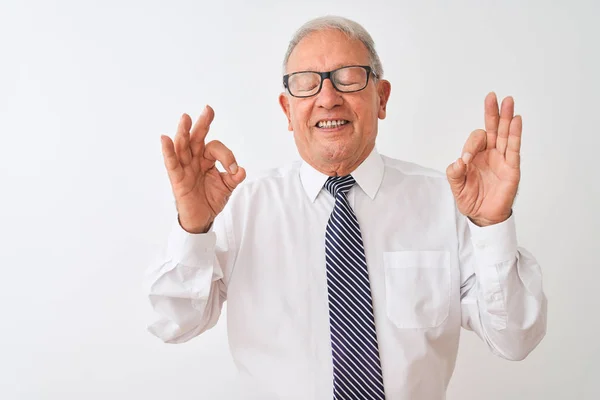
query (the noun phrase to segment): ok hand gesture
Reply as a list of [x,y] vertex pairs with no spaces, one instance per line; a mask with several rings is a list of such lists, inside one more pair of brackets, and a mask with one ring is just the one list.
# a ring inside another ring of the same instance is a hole
[[492,91],[485,99],[485,130],[477,130],[473,131],[464,146],[462,157],[447,167],[446,174],[460,212],[471,219],[476,225],[485,226],[502,222],[510,217],[520,178],[520,156],[522,125],[522,120],[520,116],[514,116],[514,101],[512,97],[507,97],[503,100],[500,113],[496,96]]
[[[236,160],[232,152],[220,142],[215,140],[205,144],[205,139],[214,116],[214,110],[207,105],[193,127],[190,115],[184,114],[180,119],[174,143],[169,136],[161,135],[161,142],[164,161],[175,198],[181,227],[191,233],[199,233],[207,231],[215,218],[224,208],[232,192],[246,177],[245,169],[237,166]],[[222,173],[217,170],[215,161],[219,161],[226,171]]]

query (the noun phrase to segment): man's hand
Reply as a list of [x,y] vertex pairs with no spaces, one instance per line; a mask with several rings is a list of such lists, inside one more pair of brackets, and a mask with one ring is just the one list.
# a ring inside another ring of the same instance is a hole
[[477,130],[473,131],[464,146],[462,156],[448,167],[446,173],[460,212],[471,219],[476,225],[485,226],[502,222],[510,217],[520,178],[520,154],[522,127],[522,120],[520,116],[514,116],[514,101],[512,97],[507,97],[503,100],[500,114],[496,96],[493,92],[488,94],[485,100],[485,130]]
[[[205,145],[205,139],[214,116],[212,107],[206,106],[194,126],[189,115],[183,114],[179,122],[174,142],[168,136],[162,135],[161,140],[163,157],[176,202],[180,223],[183,229],[191,233],[201,233],[207,231],[215,218],[224,208],[233,190],[245,179],[246,173],[243,168],[238,167],[233,153],[219,141],[212,141]],[[216,167],[216,161],[220,162],[227,172],[220,173]]]

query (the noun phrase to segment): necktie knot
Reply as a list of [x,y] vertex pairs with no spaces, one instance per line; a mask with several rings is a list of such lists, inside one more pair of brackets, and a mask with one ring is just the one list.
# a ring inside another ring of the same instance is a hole
[[345,176],[333,176],[328,178],[325,184],[325,188],[335,197],[340,193],[345,196],[352,186],[356,183],[354,179],[350,174]]

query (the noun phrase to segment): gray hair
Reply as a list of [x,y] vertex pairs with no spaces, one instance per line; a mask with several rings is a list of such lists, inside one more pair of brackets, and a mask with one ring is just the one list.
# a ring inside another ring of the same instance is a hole
[[314,32],[329,29],[336,29],[346,34],[351,39],[358,39],[365,45],[369,53],[371,67],[378,78],[383,78],[383,68],[379,57],[375,49],[375,45],[373,39],[363,26],[356,22],[346,18],[337,16],[324,16],[308,21],[297,30],[289,44],[287,51],[284,58],[283,67],[283,73],[285,74],[289,58],[296,45],[305,37]]

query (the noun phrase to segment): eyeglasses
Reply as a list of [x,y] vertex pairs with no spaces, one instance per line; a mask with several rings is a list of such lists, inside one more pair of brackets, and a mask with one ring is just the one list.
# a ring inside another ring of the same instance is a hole
[[327,72],[303,71],[288,74],[283,76],[283,85],[293,97],[304,98],[313,96],[317,94],[321,91],[324,79],[329,79],[336,90],[340,92],[347,93],[355,92],[363,90],[367,86],[371,73],[376,79],[377,76],[370,66],[346,66]]

